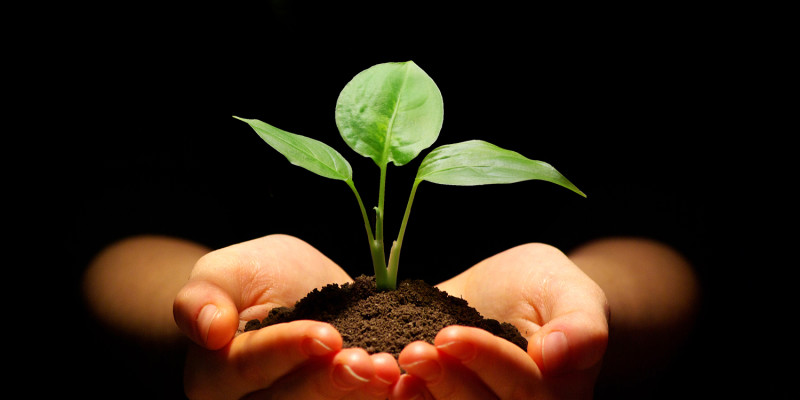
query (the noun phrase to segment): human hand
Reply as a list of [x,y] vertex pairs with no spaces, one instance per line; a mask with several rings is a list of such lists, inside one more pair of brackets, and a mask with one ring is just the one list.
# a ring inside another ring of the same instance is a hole
[[591,398],[607,342],[609,312],[604,292],[559,250],[543,244],[530,244],[517,247],[487,259],[438,287],[457,297],[461,296],[485,316],[514,324],[529,342],[527,353],[509,342],[476,328],[453,326],[441,330],[433,344],[415,342],[406,347],[400,355],[399,363],[407,371],[393,388],[393,399],[402,400],[421,394],[427,399],[565,399]]
[[290,306],[310,291],[330,283],[347,283],[350,277],[332,261],[301,240],[283,235],[273,235],[235,245],[209,253],[197,262],[189,280],[176,297],[173,308],[175,319],[182,331],[194,342],[189,349],[185,370],[185,389],[191,399],[285,398],[322,399],[384,399],[400,374],[396,361],[388,354],[368,355],[363,349],[342,349],[342,338],[332,325],[314,321],[299,321],[272,326],[235,336],[236,330],[248,320],[264,318],[273,307]]

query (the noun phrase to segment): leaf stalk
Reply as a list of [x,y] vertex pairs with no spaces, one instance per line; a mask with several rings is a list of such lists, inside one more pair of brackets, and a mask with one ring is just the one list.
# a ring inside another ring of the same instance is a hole
[[404,237],[412,206],[418,186],[422,180],[420,179],[415,179],[404,214],[399,233],[396,241],[394,241],[390,252],[388,267],[388,278],[395,289],[396,287],[400,253]]
[[385,282],[388,281],[384,247],[382,240],[377,240],[373,235],[367,212],[359,193],[356,188],[352,179],[349,179],[345,181],[353,192],[357,200],[361,212],[368,238],[369,245],[375,273],[376,281],[381,282]]

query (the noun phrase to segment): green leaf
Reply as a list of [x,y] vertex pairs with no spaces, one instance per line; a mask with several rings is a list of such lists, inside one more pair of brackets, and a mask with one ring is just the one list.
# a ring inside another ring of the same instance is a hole
[[319,141],[303,136],[281,130],[259,120],[238,118],[240,117],[233,117],[249,124],[264,141],[287,158],[292,164],[303,168],[327,178],[346,181],[352,181],[352,168],[343,156],[333,148]]
[[582,196],[587,196],[549,164],[539,161],[529,159],[516,152],[504,149],[484,141],[472,140],[459,143],[441,146],[430,152],[423,160],[419,168],[416,179],[440,184],[466,186],[511,183],[529,180],[542,180],[554,183],[569,189]]
[[391,161],[398,166],[404,165],[415,158],[423,150],[431,146],[438,137],[443,121],[443,105],[441,93],[432,79],[412,61],[400,63],[386,63],[376,65],[356,75],[343,89],[337,101],[335,116],[337,126],[343,138],[352,149],[363,156],[372,158],[379,166],[386,165]]

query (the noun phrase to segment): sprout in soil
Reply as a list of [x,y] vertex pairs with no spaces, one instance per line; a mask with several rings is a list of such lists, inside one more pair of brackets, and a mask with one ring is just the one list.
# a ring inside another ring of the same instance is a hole
[[396,289],[399,259],[409,215],[418,185],[423,181],[447,185],[465,186],[519,182],[529,180],[544,180],[560,185],[585,197],[583,193],[549,164],[527,158],[517,153],[480,140],[473,140],[441,146],[433,150],[422,160],[412,187],[398,235],[389,252],[388,263],[386,259],[383,228],[387,166],[391,162],[398,166],[406,165],[437,140],[443,121],[443,101],[440,91],[432,79],[412,61],[378,64],[359,73],[344,88],[338,98],[335,113],[336,124],[343,139],[358,154],[372,159],[380,169],[379,192],[374,234],[367,211],[355,186],[351,166],[341,154],[331,147],[317,140],[283,131],[259,120],[236,118],[249,124],[264,141],[287,158],[292,163],[324,177],[344,181],[353,191],[361,211],[369,242],[377,285],[380,290]]

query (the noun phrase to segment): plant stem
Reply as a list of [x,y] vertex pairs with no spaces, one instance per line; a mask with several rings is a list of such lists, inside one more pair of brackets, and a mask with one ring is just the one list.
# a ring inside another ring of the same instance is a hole
[[388,163],[385,163],[380,166],[380,179],[379,188],[378,205],[376,211],[376,228],[375,239],[378,241],[383,242],[383,236],[384,231],[383,226],[383,219],[385,204],[385,184],[386,180],[387,168]]
[[368,238],[376,279],[379,282],[384,283],[388,280],[384,248],[382,241],[377,241],[373,236],[371,227],[367,213],[361,198],[352,180],[347,180],[346,182],[356,196],[363,218]]
[[[380,177],[378,201],[378,205],[376,208],[376,230],[372,250],[375,269],[376,285],[379,290],[391,290],[395,289],[395,285],[391,283],[386,266],[384,238],[384,228],[385,192],[385,185],[388,162],[380,163]],[[379,257],[380,263],[374,261]]]
[[393,242],[390,252],[388,270],[388,278],[390,283],[393,288],[396,288],[398,270],[400,253],[411,209],[418,186],[422,180],[418,179],[415,179],[410,195],[404,215],[398,235],[397,240]]

